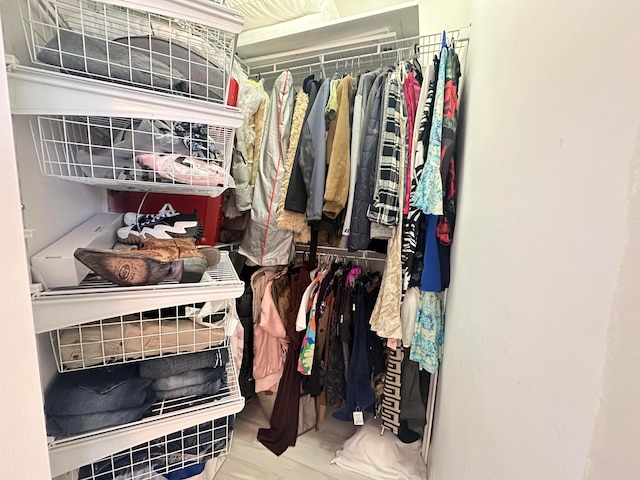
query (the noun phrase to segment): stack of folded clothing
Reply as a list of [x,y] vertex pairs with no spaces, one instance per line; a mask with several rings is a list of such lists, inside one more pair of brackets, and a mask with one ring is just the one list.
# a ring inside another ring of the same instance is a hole
[[216,394],[227,385],[227,378],[225,366],[228,360],[228,351],[216,349],[190,354],[152,359],[140,364],[140,375],[152,382],[151,387],[155,392],[156,398],[160,400],[167,400],[190,396],[208,396]]
[[157,398],[152,386],[152,380],[140,376],[137,363],[68,373],[58,376],[45,396],[45,410],[48,436],[63,437],[137,421],[149,410]]
[[[197,475],[204,470],[204,463],[226,449],[228,434],[233,428],[234,417],[230,416],[201,424],[160,438],[151,442],[142,444],[114,455],[108,458],[80,468],[78,476],[80,480],[86,479],[99,480],[119,480],[143,478],[157,480],[181,480]],[[187,467],[179,470],[173,469],[183,466]]]

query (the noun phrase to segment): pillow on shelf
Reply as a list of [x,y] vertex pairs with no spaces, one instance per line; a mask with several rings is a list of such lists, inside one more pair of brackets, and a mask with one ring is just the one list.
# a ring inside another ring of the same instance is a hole
[[232,9],[236,10],[243,14],[245,18],[245,30],[268,26],[302,17],[308,15],[322,12],[324,7],[327,2],[322,0],[227,0],[227,6]]

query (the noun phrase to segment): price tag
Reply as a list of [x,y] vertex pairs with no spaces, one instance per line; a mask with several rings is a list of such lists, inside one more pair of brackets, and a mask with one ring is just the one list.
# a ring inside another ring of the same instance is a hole
[[364,421],[363,412],[358,410],[353,412],[353,419],[354,425],[359,426],[364,425]]
[[388,339],[387,340],[387,347],[393,350],[396,350],[398,340],[394,338],[390,338]]

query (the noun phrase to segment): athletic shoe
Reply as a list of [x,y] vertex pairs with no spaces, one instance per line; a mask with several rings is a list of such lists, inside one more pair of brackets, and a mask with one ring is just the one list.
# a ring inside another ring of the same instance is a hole
[[148,222],[155,218],[164,218],[179,215],[179,212],[176,211],[170,203],[166,203],[160,210],[157,214],[138,214],[135,212],[127,212],[124,216],[123,220],[125,226],[135,225],[135,224],[144,222]]
[[179,213],[172,209],[172,212],[162,211],[155,215],[138,219],[136,224],[127,225],[119,229],[117,232],[118,241],[130,244],[137,244],[148,238],[164,239],[179,238],[193,238],[198,240],[204,236],[204,230],[202,225],[199,221],[196,212],[185,214]]

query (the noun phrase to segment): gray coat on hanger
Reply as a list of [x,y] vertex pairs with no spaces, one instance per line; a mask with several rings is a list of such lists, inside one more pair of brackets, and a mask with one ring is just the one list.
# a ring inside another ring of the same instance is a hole
[[286,265],[294,255],[292,232],[277,227],[277,210],[281,188],[285,173],[285,159],[288,148],[294,103],[294,92],[292,86],[292,74],[286,70],[277,79],[272,90],[264,136],[256,180],[250,222],[238,252],[255,264],[265,266]]

